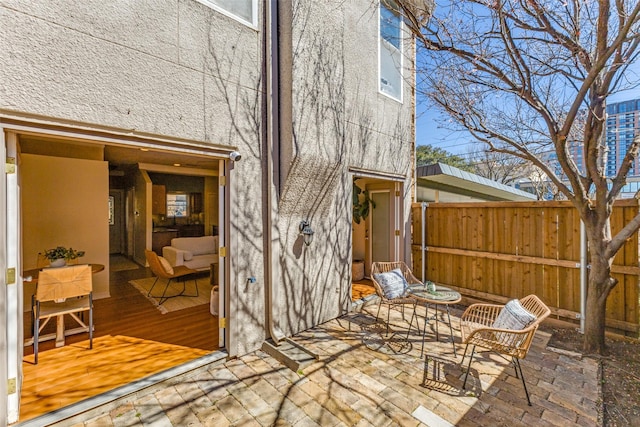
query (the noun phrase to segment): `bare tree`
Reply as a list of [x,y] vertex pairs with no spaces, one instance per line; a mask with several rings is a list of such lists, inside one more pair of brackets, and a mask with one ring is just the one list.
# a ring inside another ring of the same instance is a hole
[[[625,242],[640,226],[640,214],[630,221],[613,237],[610,222],[613,204],[626,182],[626,177],[638,154],[640,138],[636,138],[628,148],[622,164],[608,187],[603,167],[606,148],[603,142],[607,96],[638,81],[627,68],[638,57],[640,2],[635,0],[461,0],[434,7],[432,15],[428,6],[420,7],[417,0],[398,0],[398,5],[423,52],[419,58],[418,73],[429,100],[445,111],[449,117],[497,152],[507,153],[531,163],[543,171],[579,212],[588,235],[591,265],[588,283],[584,351],[604,353],[605,311],[607,298],[618,281],[611,275],[612,260]],[[582,172],[571,156],[568,147],[572,132],[579,134],[584,157]],[[566,181],[536,153],[554,151]]]
[[478,175],[506,185],[512,185],[520,179],[527,177],[529,167],[529,163],[521,159],[504,153],[488,150],[478,145],[472,145],[468,152],[468,157],[469,161],[473,166],[473,172]]

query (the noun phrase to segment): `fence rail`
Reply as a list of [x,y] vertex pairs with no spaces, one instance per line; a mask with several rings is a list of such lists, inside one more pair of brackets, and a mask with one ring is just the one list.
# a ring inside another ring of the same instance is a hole
[[[509,299],[522,297],[532,293],[542,298],[556,316],[575,320],[580,310],[580,220],[577,210],[568,202],[484,202],[480,203],[431,203],[426,205],[425,220],[426,252],[425,279],[454,287],[466,296],[503,302]],[[639,291],[640,273],[638,232],[627,242],[614,259],[612,273],[619,281],[607,301],[606,325],[617,332],[638,337],[640,330]],[[412,207],[413,238],[412,243],[413,269],[418,277],[422,277],[422,204],[416,202]],[[634,198],[616,202],[611,219],[613,235],[640,211],[638,203]]]

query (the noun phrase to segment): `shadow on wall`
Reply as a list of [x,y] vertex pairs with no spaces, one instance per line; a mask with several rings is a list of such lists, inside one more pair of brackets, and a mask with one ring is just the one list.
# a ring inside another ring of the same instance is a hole
[[[410,166],[411,155],[404,156],[402,147],[412,145],[410,122],[400,112],[384,113],[384,121],[372,115],[378,105],[378,93],[367,88],[363,95],[359,79],[353,78],[348,84],[345,74],[357,71],[347,51],[350,35],[344,32],[343,10],[320,3],[297,2],[292,5],[292,32],[296,38],[291,41],[291,106],[282,97],[280,109],[290,109],[293,115],[289,141],[283,136],[281,152],[291,152],[291,159],[281,159],[287,168],[275,181],[279,184],[277,225],[280,244],[279,265],[281,278],[276,285],[276,324],[287,336],[343,314],[351,305],[350,285],[352,249],[352,176],[348,169],[351,164],[378,170],[380,158],[394,171],[405,173]],[[232,124],[227,143],[238,146],[243,155],[243,161],[235,166],[234,178],[242,182],[234,188],[234,199],[242,202],[231,208],[232,232],[238,233],[238,252],[234,258],[234,269],[239,278],[256,275],[257,268],[266,268],[263,249],[271,245],[263,228],[271,225],[265,223],[261,201],[271,182],[266,162],[269,147],[265,143],[261,97],[262,81],[259,75],[252,76],[252,81],[242,81],[242,88],[233,83],[234,70],[242,68],[249,59],[243,56],[241,49],[231,49],[244,37],[241,33],[220,43],[211,26],[207,71],[222,78],[214,79],[217,90],[222,94]],[[253,296],[237,300],[248,328],[264,329],[264,318],[260,316],[265,300],[262,289],[253,288]],[[300,220],[310,220],[315,234],[313,244],[305,247],[299,229]],[[334,22],[319,22],[315,18],[322,8],[332,8],[322,13],[340,17]],[[377,30],[375,8],[367,3],[371,13],[366,16]],[[245,327],[245,322],[240,322],[240,335]]]

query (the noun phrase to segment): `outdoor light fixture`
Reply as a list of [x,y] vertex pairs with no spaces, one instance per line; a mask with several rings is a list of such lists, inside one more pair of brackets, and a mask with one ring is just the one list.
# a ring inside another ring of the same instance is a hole
[[300,223],[299,227],[299,231],[303,236],[304,242],[306,246],[309,246],[313,240],[314,231],[312,229],[308,220],[304,220]]

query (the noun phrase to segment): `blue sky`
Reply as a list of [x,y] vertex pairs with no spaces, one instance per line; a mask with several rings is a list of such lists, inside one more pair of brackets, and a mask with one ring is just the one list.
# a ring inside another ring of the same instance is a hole
[[[435,108],[427,108],[427,104],[425,100],[418,97],[416,112],[417,117],[416,126],[416,141],[417,145],[432,145],[443,149],[453,154],[466,155],[469,149],[470,143],[475,140],[466,132],[461,131],[455,132],[445,128],[446,120]],[[618,92],[608,99],[608,103],[618,102],[633,99],[640,98],[640,87]],[[640,77],[640,63],[636,63],[628,72]]]

